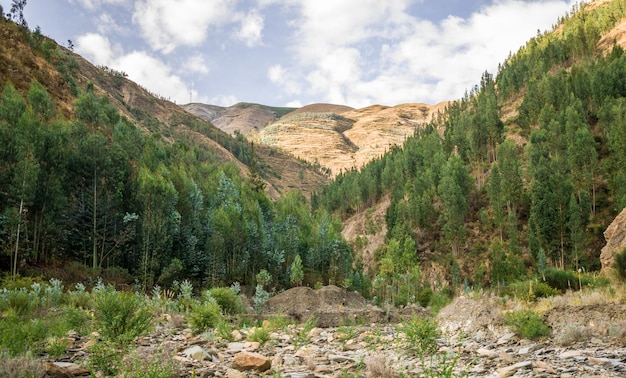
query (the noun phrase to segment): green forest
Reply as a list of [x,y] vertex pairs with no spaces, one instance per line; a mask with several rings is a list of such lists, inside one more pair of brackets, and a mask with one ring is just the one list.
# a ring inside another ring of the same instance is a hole
[[[257,273],[267,270],[273,288],[281,289],[303,282],[308,285],[334,283],[382,301],[393,300],[397,305],[416,301],[417,292],[432,284],[422,278],[422,269],[433,260],[447,269],[437,289],[471,287],[496,287],[553,269],[595,271],[600,268],[598,254],[604,242],[602,232],[626,203],[626,55],[619,45],[600,48],[600,37],[625,16],[626,1],[613,0],[605,6],[588,9],[578,5],[549,32],[539,34],[503,63],[496,74],[483,73],[479,84],[404,143],[359,170],[343,173],[309,199],[294,190],[273,201],[264,191],[263,164],[243,136],[232,138],[203,123],[200,128],[251,168],[252,175],[244,176],[236,164],[220,162],[209,148],[192,140],[173,140],[161,132],[149,132],[151,118],[140,124],[120,114],[107,96],[98,95],[92,85],[79,85],[74,59],[39,33],[1,19],[2,28],[19,28],[37,55],[51,62],[63,74],[74,95],[72,112],[63,112],[45,87],[32,77],[26,90],[20,90],[9,78],[0,76],[0,269],[7,277],[41,274],[45,266],[64,266],[64,280],[82,279],[86,273],[123,277],[147,291],[156,285],[167,287],[186,279],[201,287],[257,284]],[[355,213],[364,212],[387,197],[391,200],[385,216],[387,231],[385,245],[376,252],[376,265],[366,267],[358,257],[367,237],[350,244],[342,236],[342,222]],[[304,278],[293,279],[301,268]]]

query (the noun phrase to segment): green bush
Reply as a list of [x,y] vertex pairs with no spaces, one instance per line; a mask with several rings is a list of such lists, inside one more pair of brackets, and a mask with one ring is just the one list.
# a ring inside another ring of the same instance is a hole
[[217,303],[225,314],[233,315],[240,314],[244,312],[244,308],[241,299],[231,288],[225,287],[217,287],[209,290],[210,295]]
[[249,334],[247,338],[249,341],[258,342],[262,345],[270,339],[270,334],[268,330],[263,328],[255,328],[255,330]]
[[406,322],[401,326],[400,330],[405,333],[410,344],[410,348],[419,355],[429,354],[437,351],[439,347],[436,339],[441,336],[441,332],[439,331],[437,321],[430,319],[413,317],[412,319]]
[[95,319],[99,328],[102,337],[108,340],[118,343],[125,344],[129,343],[149,329],[152,319],[152,314],[143,304],[142,300],[136,294],[107,289],[96,293],[95,302]]
[[431,314],[436,314],[444,307],[452,301],[452,297],[449,291],[445,290],[439,292],[434,292],[431,297],[429,301],[428,305],[431,309]]
[[502,295],[507,295],[526,301],[535,301],[540,298],[545,298],[561,294],[558,290],[545,283],[537,280],[526,280],[528,281],[523,281],[512,283],[502,290]]
[[198,334],[203,332],[210,328],[216,328],[219,323],[224,322],[223,316],[220,310],[220,306],[215,302],[207,301],[201,304],[196,304],[192,305],[191,312],[189,313],[188,320],[193,333]]
[[145,357],[139,356],[136,352],[131,354],[128,358],[123,361],[123,365],[122,367],[124,371],[123,378],[170,378],[180,376],[174,363],[171,357],[164,353],[159,353]]
[[21,318],[13,314],[0,320],[0,350],[11,356],[16,356],[28,354],[35,355],[43,351],[43,343],[46,339],[47,335],[45,322],[39,319],[27,320]]
[[91,371],[91,376],[99,376],[94,373],[99,372],[107,376],[116,376],[118,373],[122,365],[122,355],[120,350],[114,345],[106,341],[100,341],[102,342],[97,342],[89,347],[90,356],[89,367]]
[[562,293],[566,292],[569,289],[576,290],[580,290],[580,285],[584,286],[587,284],[587,280],[580,279],[576,272],[570,270],[566,270],[551,268],[547,268],[543,274],[545,282],[551,287],[558,290]]
[[550,328],[538,314],[531,310],[523,310],[506,313],[505,316],[505,323],[512,327],[513,331],[519,336],[531,340],[536,340],[550,335]]
[[623,280],[626,280],[626,248],[624,248],[621,252],[616,254],[614,258],[615,258],[615,267],[619,277]]
[[418,303],[423,307],[427,307],[428,306],[433,295],[433,293],[432,288],[428,287],[419,291],[417,298]]

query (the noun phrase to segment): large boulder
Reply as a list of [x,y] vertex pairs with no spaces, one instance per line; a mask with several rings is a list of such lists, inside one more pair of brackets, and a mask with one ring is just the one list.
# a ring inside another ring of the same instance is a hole
[[271,367],[271,363],[270,359],[260,354],[243,351],[235,355],[232,361],[231,367],[236,370],[241,371],[255,370],[261,372],[268,371]]
[[605,231],[604,234],[607,243],[601,252],[600,258],[602,266],[602,273],[609,274],[615,266],[615,260],[614,256],[622,251],[626,248],[626,207],[621,212],[609,226]]

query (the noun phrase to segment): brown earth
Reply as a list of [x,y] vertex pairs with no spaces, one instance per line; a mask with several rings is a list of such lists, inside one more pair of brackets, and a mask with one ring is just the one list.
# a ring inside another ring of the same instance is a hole
[[420,127],[431,120],[448,103],[443,103],[432,106],[416,103],[391,107],[375,105],[360,109],[349,110],[340,107],[342,113],[338,113],[332,106],[317,104],[302,108],[285,116],[256,133],[250,134],[250,138],[260,143],[279,148],[313,164],[317,164],[329,170],[332,176],[354,168],[358,169],[373,159],[381,156],[395,145],[400,145]]

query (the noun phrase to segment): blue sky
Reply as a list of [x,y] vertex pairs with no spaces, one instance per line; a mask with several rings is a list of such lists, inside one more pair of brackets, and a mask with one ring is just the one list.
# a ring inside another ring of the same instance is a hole
[[[40,26],[43,33],[64,45],[71,39],[77,52],[95,64],[108,66],[126,72],[130,78],[158,94],[181,104],[191,101],[227,106],[240,102],[253,102],[275,106],[300,106],[312,103],[325,102],[360,107],[376,104],[391,105],[414,102],[434,103],[461,98],[466,90],[478,83],[482,72],[496,73],[497,65],[539,31],[548,30],[573,7],[574,0],[225,0],[28,0],[24,15],[31,29]],[[5,12],[10,8],[11,0],[0,0]]]

